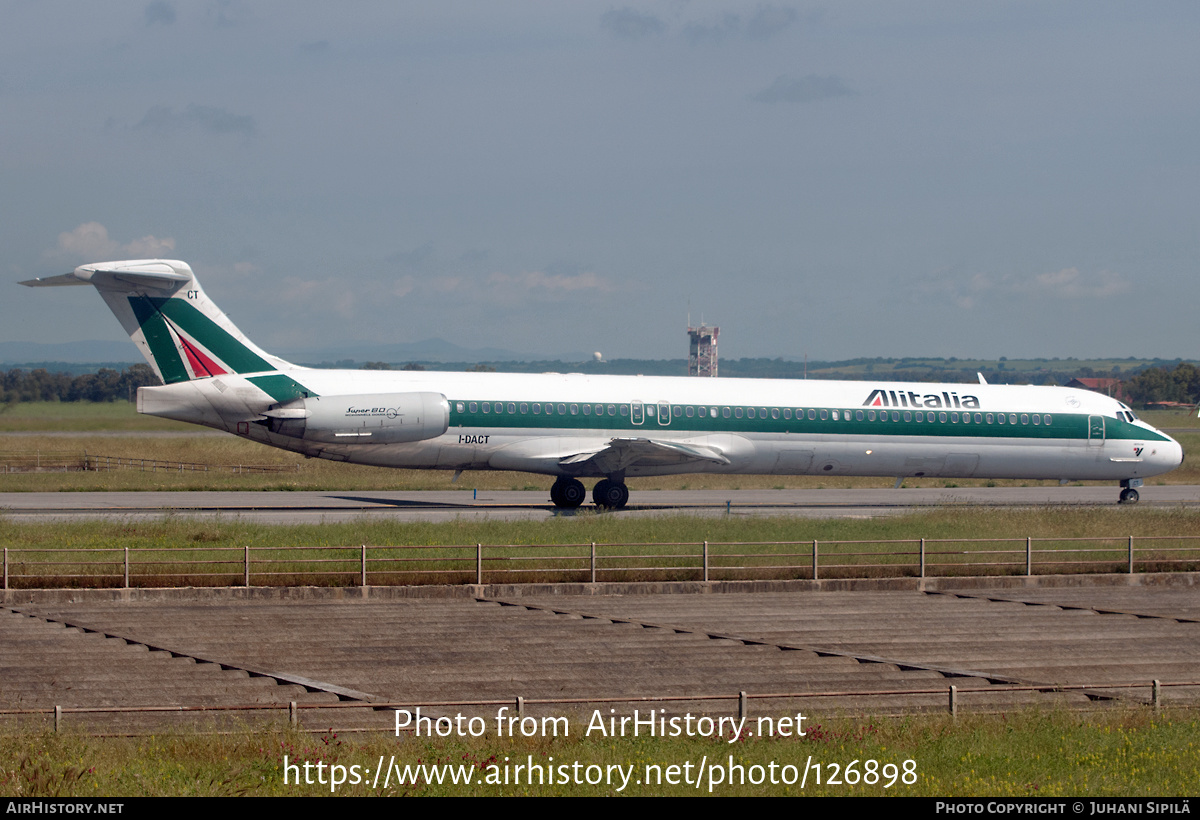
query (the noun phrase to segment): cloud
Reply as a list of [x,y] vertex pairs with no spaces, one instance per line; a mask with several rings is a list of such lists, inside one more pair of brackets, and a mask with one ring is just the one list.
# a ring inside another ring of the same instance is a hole
[[615,36],[625,39],[639,39],[649,36],[662,35],[666,30],[666,24],[653,15],[642,13],[631,8],[627,7],[619,10],[614,9],[604,13],[601,17],[601,26]]
[[145,7],[144,13],[147,25],[172,25],[176,20],[176,13],[174,7],[169,3],[164,0],[154,0]]
[[135,128],[166,133],[194,129],[215,135],[240,134],[248,137],[253,135],[256,127],[254,117],[247,115],[239,115],[222,108],[190,104],[182,112],[177,112],[172,107],[160,105],[152,106]]
[[111,239],[105,226],[97,222],[87,222],[72,230],[59,234],[55,249],[45,255],[55,262],[79,259],[90,262],[138,258],[159,258],[173,254],[176,241],[172,238],[159,238],[149,235],[123,244]]
[[809,75],[799,78],[794,78],[780,74],[769,87],[752,97],[755,101],[767,103],[803,103],[843,96],[855,96],[855,92],[840,78],[832,75],[828,76]]
[[495,288],[507,290],[520,290],[545,296],[558,296],[585,290],[602,291],[607,289],[607,284],[594,273],[586,272],[572,275],[560,274],[552,274],[540,271],[529,271],[516,274],[493,273],[488,278],[488,284]]
[[1075,268],[1066,268],[1058,271],[1023,277],[1007,274],[997,276],[979,272],[964,278],[949,272],[936,273],[917,285],[919,290],[927,294],[939,295],[961,309],[969,310],[979,305],[990,296],[1010,299],[1014,297],[1061,301],[1078,301],[1086,299],[1105,299],[1125,293],[1131,289],[1131,283],[1118,273],[1107,271],[1086,274]]
[[308,55],[319,55],[328,52],[330,48],[330,41],[326,39],[304,43],[299,46],[301,53]]
[[1027,281],[1020,283],[1019,289],[1024,292],[1042,295],[1060,299],[1079,299],[1084,298],[1103,299],[1127,292],[1131,287],[1131,283],[1115,272],[1105,270],[1090,274],[1085,274],[1072,267],[1049,273],[1040,274]]
[[727,14],[719,21],[710,25],[692,23],[684,26],[683,35],[692,45],[705,44],[717,44],[741,33],[741,18],[735,14]]
[[794,9],[763,4],[758,6],[754,14],[745,21],[737,14],[727,12],[717,22],[710,24],[691,23],[684,26],[683,35],[692,45],[707,44],[718,44],[736,37],[743,37],[754,40],[766,40],[788,28],[799,19],[799,15]]
[[798,18],[797,12],[793,8],[767,5],[760,5],[753,16],[748,21],[746,27],[747,36],[753,39],[766,39],[790,27]]

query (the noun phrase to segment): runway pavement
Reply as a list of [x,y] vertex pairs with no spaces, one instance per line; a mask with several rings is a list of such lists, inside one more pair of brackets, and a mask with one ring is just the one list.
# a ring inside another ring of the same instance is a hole
[[[0,493],[0,514],[12,521],[52,521],[90,519],[130,519],[176,515],[209,518],[237,518],[263,523],[317,523],[380,517],[399,520],[440,521],[460,519],[535,520],[595,511],[590,503],[574,511],[555,510],[546,491],[460,491],[186,492],[120,492]],[[1034,487],[911,489],[878,489],[633,491],[629,508],[614,514],[630,517],[685,513],[699,515],[788,515],[817,518],[836,517],[876,517],[944,507],[1116,506],[1118,490],[1115,486],[1044,486]],[[1200,505],[1200,485],[1145,486],[1135,510]]]

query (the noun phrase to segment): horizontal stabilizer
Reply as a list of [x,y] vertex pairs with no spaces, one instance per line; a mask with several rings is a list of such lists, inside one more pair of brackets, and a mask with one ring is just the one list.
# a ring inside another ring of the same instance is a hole
[[36,278],[19,282],[19,284],[30,287],[48,287],[89,285],[89,282],[78,277],[73,273],[68,273],[60,275],[42,278]]

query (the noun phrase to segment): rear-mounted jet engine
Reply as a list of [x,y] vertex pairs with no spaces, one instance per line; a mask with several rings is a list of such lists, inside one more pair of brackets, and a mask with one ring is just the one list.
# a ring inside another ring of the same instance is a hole
[[385,394],[336,395],[298,399],[272,408],[264,412],[266,425],[273,433],[305,440],[326,443],[394,443],[413,442],[435,438],[447,432],[449,421],[449,402],[443,394],[430,392]]

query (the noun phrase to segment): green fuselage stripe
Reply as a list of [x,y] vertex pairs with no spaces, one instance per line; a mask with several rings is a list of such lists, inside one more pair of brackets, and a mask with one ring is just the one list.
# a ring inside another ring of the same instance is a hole
[[300,398],[314,397],[318,395],[287,375],[276,373],[270,375],[256,376],[251,376],[246,379],[254,384],[265,392],[278,402],[286,402]]
[[[974,423],[974,415],[987,416],[987,411],[971,411],[971,423],[962,423],[961,418],[967,411],[876,410],[878,414],[887,413],[889,421],[869,420],[865,408],[863,421],[857,420],[855,408],[814,408],[817,419],[802,418],[798,420],[792,407],[792,419],[783,419],[783,408],[767,407],[767,418],[760,418],[762,407],[754,407],[756,418],[748,418],[748,407],[741,407],[742,418],[734,418],[732,405],[729,419],[723,416],[724,406],[718,406],[718,416],[712,417],[706,404],[704,417],[698,415],[699,405],[691,405],[692,417],[686,415],[687,405],[680,406],[684,414],[670,417],[670,424],[659,424],[658,416],[645,415],[645,404],[642,424],[633,424],[631,404],[591,403],[592,414],[583,415],[583,403],[577,403],[578,413],[570,414],[571,403],[553,403],[555,413],[532,413],[533,402],[503,402],[505,413],[457,411],[459,403],[469,409],[471,402],[451,400],[450,424],[455,427],[489,429],[522,428],[601,430],[650,437],[665,432],[701,435],[723,433],[830,435],[869,437],[882,436],[1017,439],[1100,440],[1101,436],[1089,433],[1090,418],[1104,418],[1103,440],[1166,441],[1166,437],[1140,426],[1109,416],[1098,417],[1085,414],[1036,414],[1042,419],[1051,417],[1051,423],[1032,424],[1032,413],[1004,413],[1005,423]],[[561,414],[556,411],[559,404],[565,404],[569,412]],[[957,412],[960,419],[957,423],[950,421],[952,412]],[[890,421],[892,412],[899,413],[900,421]],[[515,413],[506,412],[510,404],[518,409]],[[924,414],[925,421],[915,421],[918,413]],[[595,413],[598,406],[604,407],[603,415]],[[618,412],[613,415],[608,414],[610,405]],[[772,411],[779,411],[779,418],[771,418]],[[1009,416],[1017,417],[1017,423],[1009,423]],[[480,408],[485,402],[476,400],[475,405]],[[992,410],[993,420],[1001,414]],[[1019,422],[1023,414],[1029,423]],[[520,412],[523,403],[530,409]]]

